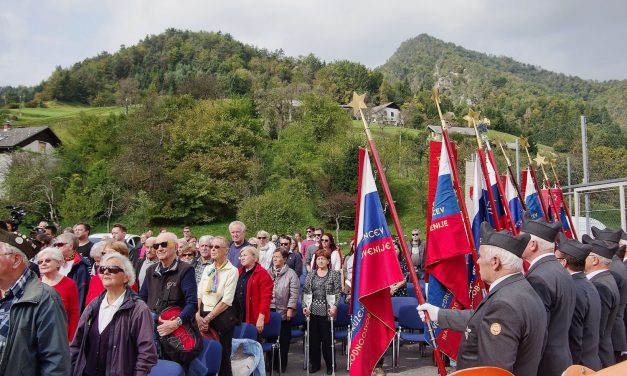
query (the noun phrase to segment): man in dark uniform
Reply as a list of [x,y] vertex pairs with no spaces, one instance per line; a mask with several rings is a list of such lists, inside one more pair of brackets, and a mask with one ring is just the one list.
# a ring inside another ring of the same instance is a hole
[[601,300],[601,309],[600,332],[599,355],[603,368],[608,367],[615,364],[615,359],[612,342],[612,330],[618,310],[620,299],[620,294],[614,278],[610,272],[609,267],[616,250],[609,248],[604,242],[591,239],[586,233],[582,238],[583,242],[592,246],[592,251],[586,259],[585,268],[586,277],[592,282],[597,289]]
[[583,244],[576,240],[570,239],[560,233],[558,249],[555,253],[556,258],[570,274],[574,282],[576,290],[576,304],[569,332],[569,345],[573,364],[583,365],[596,371],[602,368],[598,354],[599,340],[599,323],[601,319],[601,306],[599,294],[593,284],[588,280],[583,272],[586,259],[593,247]]
[[543,303],[522,274],[522,254],[530,238],[529,234],[522,234],[515,237],[505,232],[496,232],[485,221],[481,226],[481,238],[480,255],[478,263],[482,280],[491,285],[489,293],[475,310],[457,310],[441,309],[428,303],[418,306],[421,317],[426,310],[433,321],[438,322],[441,328],[464,332],[458,353],[458,370],[479,366],[496,366],[507,370],[517,375],[533,376],[537,374],[546,333],[547,318]]
[[627,269],[623,263],[625,248],[618,245],[621,239],[622,230],[611,230],[609,229],[601,230],[593,226],[591,230],[596,240],[604,241],[608,247],[618,249],[613,256],[609,269],[616,282],[620,296],[619,308],[616,317],[612,331],[612,342],[617,362],[623,361],[623,355],[627,350],[627,344],[626,331],[624,319],[625,308],[627,304]]
[[561,225],[559,221],[548,223],[543,219],[533,220],[527,211],[523,216],[522,231],[529,234],[531,238],[523,254],[523,259],[531,263],[526,278],[543,302],[547,313],[548,322],[547,337],[538,374],[552,376],[560,376],[565,369],[572,365],[572,358],[570,353],[568,333],[570,328],[576,301],[575,285],[569,274],[559,263],[554,254],[556,238],[561,229]]

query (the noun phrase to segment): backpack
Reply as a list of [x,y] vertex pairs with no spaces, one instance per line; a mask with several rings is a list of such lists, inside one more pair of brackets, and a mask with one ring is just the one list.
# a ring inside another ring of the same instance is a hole
[[[184,323],[169,335],[159,337],[162,353],[166,359],[182,364],[188,364],[200,354],[203,348],[203,343],[202,338],[198,329],[194,324]],[[179,316],[181,309],[180,307],[172,306],[163,310],[159,318],[159,322],[172,319]]]

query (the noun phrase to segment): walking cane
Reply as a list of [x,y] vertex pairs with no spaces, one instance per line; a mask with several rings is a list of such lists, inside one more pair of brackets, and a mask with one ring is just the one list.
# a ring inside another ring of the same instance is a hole
[[[331,329],[331,344],[332,366],[332,375],[335,376],[335,351],[334,340],[335,342],[334,333],[334,318],[329,313],[329,317],[331,326],[330,331]],[[327,303],[329,307],[335,306],[336,300],[336,296],[334,295],[326,295],[326,297]],[[337,315],[337,310],[336,313]]]
[[[306,325],[305,340],[304,353],[305,351],[304,367],[306,370],[306,374],[309,375],[309,354],[310,346],[309,341],[310,319],[311,311],[310,315],[306,316]],[[312,300],[312,294],[310,293],[308,294],[303,294],[303,306],[309,310],[311,306]]]

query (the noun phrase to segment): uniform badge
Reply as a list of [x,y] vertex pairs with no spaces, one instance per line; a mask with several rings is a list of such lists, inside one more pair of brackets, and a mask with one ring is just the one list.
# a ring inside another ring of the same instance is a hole
[[493,323],[490,327],[490,332],[495,336],[500,334],[501,332],[501,325],[498,323]]
[[465,339],[468,340],[469,335],[471,331],[471,329],[467,327],[465,333],[464,332],[465,336]]
[[24,238],[18,237],[15,238],[15,243],[19,244],[19,245],[23,244],[24,240],[22,239]]

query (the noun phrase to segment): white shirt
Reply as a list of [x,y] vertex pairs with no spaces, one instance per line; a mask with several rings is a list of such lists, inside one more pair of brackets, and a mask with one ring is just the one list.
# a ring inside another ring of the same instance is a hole
[[520,272],[517,273],[509,274],[501,277],[494,281],[490,286],[490,290],[492,290],[500,283],[507,278],[515,275],[520,274]]
[[531,267],[543,258],[547,257],[551,255],[555,255],[552,253],[547,253],[540,255],[532,261],[530,263],[529,269],[531,269]]
[[586,275],[587,279],[590,280],[595,276],[609,269],[601,269],[603,270],[598,270],[591,272],[587,274]]
[[74,260],[70,260],[72,261],[67,261],[63,264],[61,266],[59,270],[60,274],[67,276],[71,269],[74,262]]
[[108,301],[108,292],[102,301],[99,309],[98,322],[98,327],[99,333],[102,333],[103,331],[112,320],[115,314],[119,309],[124,299],[126,292],[119,296],[113,303],[109,304]]

